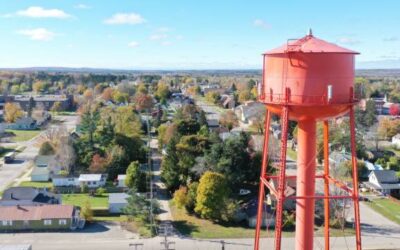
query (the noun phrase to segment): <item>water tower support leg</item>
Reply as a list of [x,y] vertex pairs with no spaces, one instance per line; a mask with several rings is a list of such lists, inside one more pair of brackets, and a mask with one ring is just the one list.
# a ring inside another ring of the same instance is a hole
[[266,112],[264,128],[265,134],[263,149],[262,166],[260,176],[259,190],[258,205],[257,217],[256,226],[256,232],[255,237],[254,248],[255,250],[259,250],[259,243],[260,233],[262,222],[264,198],[265,198],[265,187],[262,181],[262,178],[266,179],[267,178],[268,154],[269,133],[270,121],[270,113],[267,109]]
[[283,226],[283,205],[285,200],[286,178],[286,159],[287,145],[288,119],[289,115],[288,106],[284,106],[282,111],[281,120],[281,131],[282,129],[281,138],[281,143],[280,162],[281,164],[279,172],[278,183],[278,190],[277,205],[276,212],[275,233],[275,249],[280,250],[281,248],[282,224]]
[[[329,178],[328,180],[329,172],[329,126],[328,121],[324,121],[323,126],[324,130],[323,132],[324,136],[323,141],[324,139],[324,194],[327,198],[329,195]],[[329,228],[330,210],[329,203],[329,199],[324,199],[324,226],[325,246],[325,250],[329,250],[330,249]]]
[[351,143],[352,164],[353,182],[353,190],[354,212],[354,218],[356,234],[356,242],[357,250],[361,250],[361,231],[360,222],[359,201],[358,178],[357,164],[356,147],[355,123],[354,110],[353,106],[351,106],[350,111],[350,129],[351,139],[350,137]]

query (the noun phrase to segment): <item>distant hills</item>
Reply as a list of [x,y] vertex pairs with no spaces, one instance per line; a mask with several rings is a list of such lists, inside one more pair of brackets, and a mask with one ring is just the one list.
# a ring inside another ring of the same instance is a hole
[[[60,73],[81,73],[104,74],[181,74],[204,75],[204,74],[211,75],[241,75],[245,74],[252,75],[261,75],[261,70],[256,69],[232,70],[227,69],[193,70],[144,70],[122,69],[117,69],[87,68],[53,67],[28,67],[26,68],[0,68],[0,71],[34,72],[43,71],[47,72]],[[394,69],[356,69],[356,76],[373,77],[400,77],[400,68],[396,68]]]

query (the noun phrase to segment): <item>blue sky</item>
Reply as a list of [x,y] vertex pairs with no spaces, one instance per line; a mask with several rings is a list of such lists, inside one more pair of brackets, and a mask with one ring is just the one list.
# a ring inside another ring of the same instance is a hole
[[400,16],[398,12],[400,8],[400,1],[346,1],[342,0],[328,1],[319,1],[213,0],[114,0],[110,1],[74,0],[54,0],[40,1],[22,0],[16,1],[0,0],[0,67],[26,67],[39,66],[84,67],[136,69],[261,69],[261,53],[278,46],[290,38],[303,37],[311,26],[315,36],[361,52],[357,59],[357,68],[389,67],[400,67]]

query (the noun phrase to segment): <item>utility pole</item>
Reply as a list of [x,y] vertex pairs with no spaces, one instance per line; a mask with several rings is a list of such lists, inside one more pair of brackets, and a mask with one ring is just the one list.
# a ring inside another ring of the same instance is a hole
[[144,244],[142,243],[130,243],[129,245],[130,247],[133,246],[135,247],[135,250],[138,250],[138,247],[141,246],[143,247]]
[[154,225],[153,206],[153,191],[152,172],[152,161],[151,156],[152,158],[151,145],[151,136],[150,132],[151,128],[150,129],[150,124],[149,120],[151,115],[151,111],[149,107],[148,111],[148,115],[146,121],[147,121],[147,125],[148,143],[148,165],[149,173],[150,193],[150,214],[149,212],[151,226],[153,229]]
[[164,239],[160,243],[162,246],[161,250],[173,250],[176,248],[170,248],[170,245],[174,245],[176,243],[168,240],[168,237],[171,233],[172,235],[173,228],[172,224],[167,222],[162,224],[161,224],[159,229],[160,235],[160,236],[164,236]]

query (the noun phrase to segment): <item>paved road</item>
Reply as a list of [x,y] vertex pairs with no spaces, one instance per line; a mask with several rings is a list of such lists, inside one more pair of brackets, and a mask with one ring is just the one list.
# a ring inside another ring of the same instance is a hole
[[[39,148],[37,147],[38,142],[40,142],[45,131],[28,141],[17,143],[1,143],[0,146],[8,146],[12,145],[17,147],[21,146],[26,148],[20,153],[16,155],[16,159],[13,163],[9,164],[4,164],[0,169],[0,191],[2,191],[10,185],[19,177],[25,172],[29,170],[30,166],[30,162],[38,153]],[[65,126],[67,130],[71,131],[75,127],[78,120],[78,116],[57,116],[56,118],[63,123],[58,124],[54,124],[50,125],[48,129],[51,129],[58,126]]]

